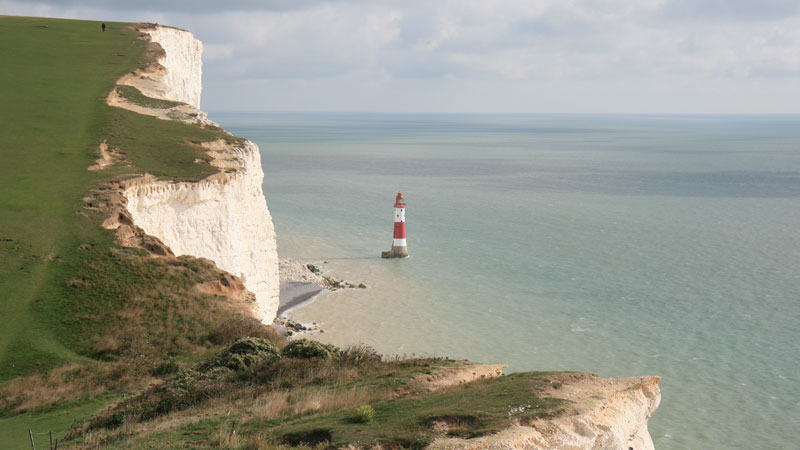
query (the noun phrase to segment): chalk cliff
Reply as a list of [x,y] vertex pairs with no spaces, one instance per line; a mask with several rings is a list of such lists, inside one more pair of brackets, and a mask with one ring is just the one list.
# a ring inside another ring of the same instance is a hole
[[[278,263],[275,232],[262,189],[263,174],[258,146],[249,141],[239,144],[227,144],[222,140],[205,144],[214,165],[223,171],[196,183],[175,183],[146,176],[125,183],[123,192],[133,223],[146,233],[159,239],[170,248],[175,255],[188,255],[210,259],[220,268],[242,279],[246,288],[256,295],[257,316],[265,323],[271,323],[277,313],[279,292]],[[189,32],[169,27],[153,26],[142,30],[165,51],[158,56],[158,64],[125,76],[117,82],[135,86],[147,96],[186,103],[195,108],[199,107],[201,90],[201,66],[202,44]],[[120,107],[127,106],[114,101],[110,95],[109,104]]]
[[116,84],[129,85],[134,85],[146,96],[159,99],[177,101],[187,103],[195,108],[199,108],[202,88],[202,43],[187,31],[165,26],[156,25],[140,30],[150,36],[152,42],[158,43],[163,51],[157,56],[158,64],[152,65],[146,69],[138,70],[121,78]]
[[[546,396],[566,400],[565,410],[556,416],[524,421],[498,433],[469,440],[452,438],[438,439],[428,448],[433,450],[454,449],[544,449],[653,450],[654,446],[647,428],[647,422],[660,403],[659,377],[640,377],[605,379],[588,374],[568,373],[554,376]],[[509,410],[509,416],[524,412],[525,404]]]

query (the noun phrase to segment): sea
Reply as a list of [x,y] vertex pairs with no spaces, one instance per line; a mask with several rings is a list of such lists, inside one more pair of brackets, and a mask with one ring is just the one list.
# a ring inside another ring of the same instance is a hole
[[[323,329],[313,337],[340,345],[365,343],[386,354],[440,356],[509,365],[505,372],[551,370],[582,371],[605,377],[661,375],[662,401],[648,425],[657,449],[800,449],[800,115],[526,115],[236,112],[212,111],[211,118],[233,133],[256,142],[261,148],[265,193],[277,232],[279,255],[319,266],[330,276],[368,285],[366,289],[346,289],[323,294],[288,315]],[[380,259],[392,242],[394,198],[400,191],[406,199],[408,259]]]

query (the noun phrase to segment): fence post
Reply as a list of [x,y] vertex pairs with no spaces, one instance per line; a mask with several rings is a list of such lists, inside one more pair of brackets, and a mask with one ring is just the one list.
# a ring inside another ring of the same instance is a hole
[[50,450],[53,450],[53,444],[52,431],[50,431],[49,434],[49,438],[50,442],[49,446]]
[[34,440],[33,437],[32,431],[33,430],[29,429],[29,434],[32,450],[35,450]]
[[54,450],[58,450],[58,438],[56,438],[55,442],[55,446]]

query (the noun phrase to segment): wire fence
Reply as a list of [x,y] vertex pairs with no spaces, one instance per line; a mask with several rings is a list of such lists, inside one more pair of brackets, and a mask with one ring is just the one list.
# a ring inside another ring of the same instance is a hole
[[80,423],[85,419],[91,417],[93,414],[88,414],[74,417],[71,425],[67,428],[59,430],[51,430],[40,432],[33,432],[32,429],[28,429],[31,447],[32,450],[36,450],[34,436],[49,436],[49,441],[48,446],[49,450],[57,450],[59,443],[59,437],[56,437],[54,442],[54,436],[62,436],[61,439],[68,432],[73,430]]

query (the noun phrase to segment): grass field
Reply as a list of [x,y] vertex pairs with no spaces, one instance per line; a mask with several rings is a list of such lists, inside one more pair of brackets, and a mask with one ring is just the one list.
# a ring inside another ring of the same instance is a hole
[[527,423],[538,418],[550,417],[562,411],[563,401],[542,396],[542,392],[554,384],[560,374],[548,372],[520,373],[458,385],[459,376],[454,376],[453,385],[431,391],[425,380],[442,374],[475,370],[462,362],[437,358],[382,358],[367,347],[353,347],[342,350],[308,341],[276,342],[282,349],[263,340],[249,338],[238,342],[219,355],[176,374],[173,378],[127,399],[91,419],[68,438],[68,443],[82,442],[89,449],[99,444],[104,448],[184,448],[275,449],[285,447],[341,448],[360,442],[366,449],[379,442],[385,448],[422,448],[440,436],[471,438],[494,433],[517,423]]
[[30,447],[28,429],[34,433],[34,442],[37,448],[46,448],[49,444],[49,433],[53,432],[53,439],[60,439],[63,443],[63,437],[69,432],[74,422],[81,423],[108,403],[117,399],[117,395],[107,394],[81,402],[71,402],[41,411],[18,415],[0,420],[0,436],[4,439],[0,443],[0,448],[17,450]]
[[[102,99],[117,78],[139,64],[144,45],[129,31],[122,31],[122,24],[109,23],[109,30],[103,34],[97,22],[0,17],[0,96],[2,103],[0,110],[0,210],[0,314],[4,319],[0,332],[0,382],[20,375],[41,371],[69,360],[82,359],[57,332],[58,299],[51,297],[63,266],[76,264],[78,245],[87,241],[109,247],[113,237],[97,226],[87,226],[87,218],[76,213],[81,207],[81,199],[100,176],[85,169],[95,159],[95,151],[110,123]],[[25,434],[28,428],[42,427],[36,431],[58,430],[73,421],[60,413],[84,415],[95,411],[105,402],[92,401],[82,405],[30,415],[0,419],[0,432],[4,436],[2,448],[18,448],[28,444]]]
[[[207,158],[202,149],[191,143],[231,137],[215,127],[202,127],[161,120],[106,106],[104,99],[118,77],[145,63],[146,46],[129,24],[107,23],[108,31],[101,33],[99,22],[10,17],[0,17],[0,53],[3,63],[0,73],[0,124],[0,256],[0,285],[3,291],[0,312],[6,319],[0,331],[0,382],[86,355],[86,344],[81,333],[73,333],[80,311],[102,300],[106,309],[113,308],[112,297],[121,295],[119,269],[108,249],[113,248],[113,235],[98,226],[102,218],[82,209],[83,197],[102,180],[128,173],[148,173],[172,179],[200,180],[217,170],[207,164],[196,164],[193,160]],[[97,173],[86,170],[96,157],[97,146],[106,138],[111,148],[118,148],[127,162]],[[87,271],[87,261],[95,261],[93,275],[101,278],[104,270],[96,270],[100,264],[117,279],[96,281],[81,291],[66,289],[66,283]],[[135,285],[138,273],[130,273],[128,281]]]
[[113,238],[107,232],[89,224],[87,218],[76,213],[81,207],[81,199],[103,175],[86,170],[96,157],[96,149],[109,129],[112,117],[102,100],[118,77],[140,64],[145,44],[136,39],[134,31],[123,29],[123,24],[108,23],[109,29],[103,34],[98,22],[8,17],[0,17],[0,96],[3,100],[0,110],[0,236],[0,282],[2,297],[0,313],[5,318],[0,333],[0,381],[79,357],[66,342],[52,332],[57,299],[51,297],[61,268],[76,261],[78,245],[88,242],[108,246]]
[[[175,260],[167,265],[147,257],[142,251],[116,247],[113,233],[100,227],[103,212],[84,208],[86,194],[104,181],[131,173],[149,173],[170,179],[199,180],[217,169],[193,161],[207,158],[197,142],[231,137],[217,128],[187,125],[143,116],[106,105],[105,98],[121,75],[148,64],[147,42],[137,38],[138,32],[129,24],[106,22],[108,29],[102,33],[100,22],[0,16],[0,179],[0,351],[0,387],[21,376],[42,374],[68,362],[91,363],[101,357],[119,358],[128,349],[169,356],[201,350],[211,322],[225,316],[208,317],[219,310],[210,297],[183,295],[188,286],[220,275],[208,264]],[[29,419],[40,425],[50,423],[55,428],[60,427],[59,408],[10,417],[0,410],[0,449],[27,445],[21,424]],[[104,139],[127,160],[102,171],[87,171],[97,157],[97,147]],[[111,397],[105,394],[97,399],[84,397],[63,407],[96,410]],[[98,347],[98,341],[116,333],[123,337],[146,336],[146,341],[116,343],[117,348]],[[21,425],[10,442],[7,431]]]

